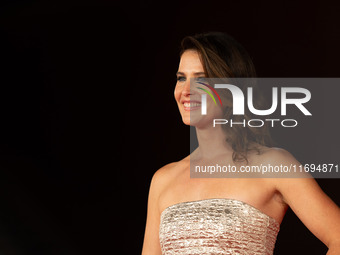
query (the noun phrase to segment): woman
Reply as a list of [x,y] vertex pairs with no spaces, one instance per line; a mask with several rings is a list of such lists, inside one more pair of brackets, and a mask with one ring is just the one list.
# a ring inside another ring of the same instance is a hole
[[[142,255],[165,254],[272,254],[279,228],[288,207],[292,209],[310,231],[328,247],[328,255],[340,254],[340,209],[320,188],[314,178],[190,178],[190,166],[204,164],[208,162],[226,162],[233,166],[269,164],[273,165],[288,164],[301,165],[290,153],[282,149],[269,147],[269,138],[265,128],[260,132],[244,127],[215,127],[212,131],[211,118],[230,116],[232,107],[227,95],[221,95],[225,103],[218,107],[212,107],[212,100],[207,100],[208,115],[201,115],[201,105],[202,85],[206,89],[211,88],[199,79],[210,78],[256,77],[255,70],[251,60],[243,48],[230,36],[220,33],[209,33],[183,38],[181,56],[177,76],[177,82],[174,95],[184,123],[195,127],[199,146],[193,153],[182,160],[162,167],[153,176],[150,186],[146,227]],[[189,86],[193,77],[196,86]]]

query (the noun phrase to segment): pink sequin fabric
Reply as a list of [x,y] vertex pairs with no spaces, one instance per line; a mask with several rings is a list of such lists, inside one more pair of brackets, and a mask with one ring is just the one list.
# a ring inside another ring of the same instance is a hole
[[160,242],[163,255],[169,255],[178,254],[182,255],[197,254],[235,254],[272,255],[280,225],[276,220],[263,213],[254,207],[241,201],[232,199],[221,199],[218,198],[179,203],[166,208],[161,215],[159,234]]

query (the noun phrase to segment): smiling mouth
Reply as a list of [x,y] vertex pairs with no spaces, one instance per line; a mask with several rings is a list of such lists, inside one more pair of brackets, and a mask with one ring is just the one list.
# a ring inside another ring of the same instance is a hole
[[195,110],[200,109],[201,105],[201,103],[199,102],[184,102],[183,105],[184,106],[184,110],[188,111],[192,111]]

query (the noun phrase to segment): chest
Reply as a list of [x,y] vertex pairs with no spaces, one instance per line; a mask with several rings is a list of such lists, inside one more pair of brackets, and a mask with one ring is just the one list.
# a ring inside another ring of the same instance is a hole
[[184,177],[176,179],[176,182],[173,182],[162,196],[161,202],[163,209],[170,205],[187,201],[191,201],[215,198],[227,198],[240,200],[253,205],[259,208],[266,206],[275,194],[275,190],[267,180],[255,178],[251,179],[239,178],[240,179],[222,178],[215,179],[209,178],[187,178]]

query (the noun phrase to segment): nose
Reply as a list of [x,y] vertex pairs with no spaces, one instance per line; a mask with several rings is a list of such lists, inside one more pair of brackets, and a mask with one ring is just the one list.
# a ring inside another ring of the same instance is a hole
[[187,80],[187,82],[186,80],[182,90],[182,95],[185,96],[189,96],[191,95],[190,86],[190,79]]

